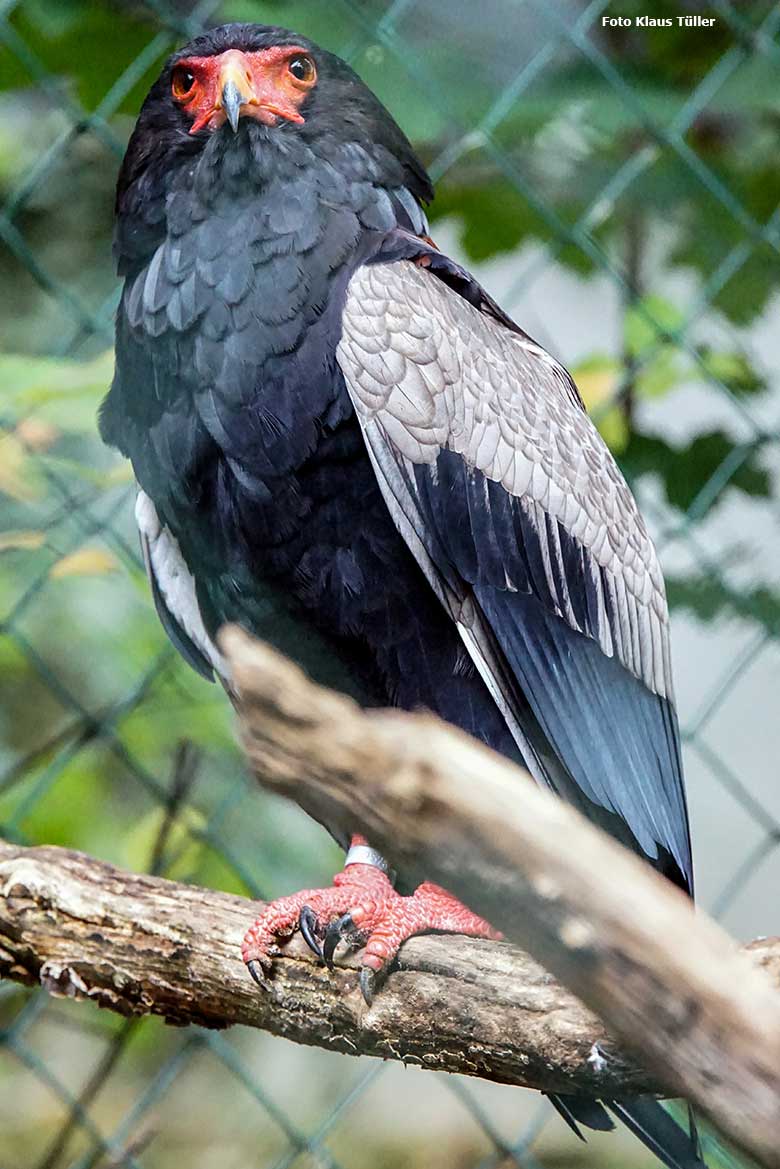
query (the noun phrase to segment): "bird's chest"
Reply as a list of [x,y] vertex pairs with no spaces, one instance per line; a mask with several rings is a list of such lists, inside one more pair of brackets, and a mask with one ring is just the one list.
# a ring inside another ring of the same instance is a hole
[[364,630],[372,612],[394,592],[402,592],[403,584],[390,585],[401,573],[418,571],[384,504],[355,416],[350,412],[335,427],[324,427],[320,418],[316,421],[317,440],[305,459],[267,482],[268,494],[260,494],[240,474],[232,480],[232,489],[216,497],[215,523],[226,536],[225,555],[254,580],[261,580],[287,598],[294,609],[329,635],[342,636]]

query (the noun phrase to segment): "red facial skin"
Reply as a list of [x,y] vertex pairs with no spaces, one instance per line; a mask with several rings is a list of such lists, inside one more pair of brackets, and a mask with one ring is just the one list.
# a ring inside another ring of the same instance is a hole
[[[229,50],[217,56],[185,58],[176,63],[172,77],[172,97],[193,120],[189,133],[194,134],[205,128],[216,130],[227,120],[222,104],[222,91],[228,79],[234,81],[245,100],[241,107],[241,116],[252,117],[266,125],[276,125],[280,119],[299,124],[305,122],[298,109],[308,93],[316,83],[316,68],[310,79],[302,80],[290,73],[290,63],[301,58],[313,62],[308,51],[298,46],[276,46],[247,54],[238,50]],[[193,76],[193,83],[189,89],[185,88],[185,75],[187,71]]]

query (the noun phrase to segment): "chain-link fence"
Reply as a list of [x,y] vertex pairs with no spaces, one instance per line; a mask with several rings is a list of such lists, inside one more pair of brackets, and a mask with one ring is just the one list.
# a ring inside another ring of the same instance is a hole
[[[389,105],[420,150],[439,188],[432,228],[437,241],[473,269],[517,320],[569,366],[633,485],[658,541],[669,585],[675,659],[701,899],[741,937],[778,930],[771,890],[780,875],[780,789],[773,782],[780,741],[774,707],[780,681],[777,488],[780,342],[771,324],[779,245],[780,7],[773,2],[689,4],[685,13],[714,23],[679,22],[679,6],[659,0],[651,15],[669,26],[641,26],[642,4],[573,0],[241,0],[198,3],[0,0],[0,372],[0,499],[1,836],[18,843],[62,843],[130,867],[268,898],[324,879],[339,866],[339,853],[303,815],[256,790],[243,773],[224,696],[191,674],[169,648],[153,614],[134,538],[129,469],[100,447],[94,413],[110,378],[112,316],[118,294],[110,260],[112,185],[134,113],[166,53],[209,24],[232,18],[290,25],[345,56]],[[253,1032],[174,1031],[153,1020],[123,1020],[7,983],[0,986],[0,1164],[11,1169],[188,1166],[475,1166],[651,1163],[632,1141],[597,1136],[581,1147],[542,1100],[516,1090],[305,1049]]]

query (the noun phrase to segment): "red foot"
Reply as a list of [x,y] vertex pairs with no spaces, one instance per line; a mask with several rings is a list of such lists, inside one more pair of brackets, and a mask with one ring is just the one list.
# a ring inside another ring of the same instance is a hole
[[[411,936],[430,931],[460,933],[472,936],[499,939],[503,936],[441,887],[424,881],[409,898],[397,894],[387,876],[376,865],[358,863],[349,865],[335,876],[332,888],[304,891],[272,902],[248,930],[242,945],[242,955],[256,981],[264,985],[263,975],[270,970],[270,957],[279,952],[277,940],[291,935],[302,926],[308,942],[329,964],[338,941],[345,939],[353,943],[366,943],[361,962],[361,989],[370,1002],[373,978],[396,954],[402,943]],[[308,906],[314,913],[305,913],[301,924],[301,912]]]

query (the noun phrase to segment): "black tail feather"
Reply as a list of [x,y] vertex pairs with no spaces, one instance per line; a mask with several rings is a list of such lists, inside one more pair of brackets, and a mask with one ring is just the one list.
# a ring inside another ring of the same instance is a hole
[[688,1114],[689,1132],[692,1145],[698,1158],[703,1161],[703,1153],[697,1125],[695,1113],[692,1105],[688,1104],[687,1108]]
[[645,1096],[626,1099],[607,1099],[602,1102],[591,1098],[567,1095],[549,1095],[550,1102],[579,1140],[586,1140],[579,1126],[598,1131],[614,1130],[614,1122],[608,1113],[607,1108],[669,1169],[707,1169],[702,1157],[693,1111],[689,1108],[690,1132],[686,1132],[654,1098]]
[[615,1124],[603,1106],[598,1100],[585,1097],[562,1095],[549,1095],[549,1100],[576,1136],[582,1141],[586,1139],[580,1130],[579,1123],[594,1131],[611,1131],[615,1128]]
[[650,1097],[637,1097],[630,1099],[604,1101],[607,1106],[663,1163],[669,1169],[707,1169],[700,1156],[698,1137],[694,1125],[689,1135],[656,1100]]

